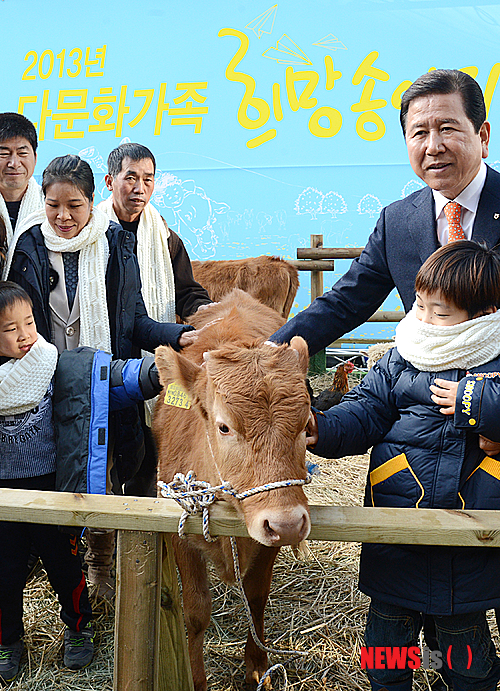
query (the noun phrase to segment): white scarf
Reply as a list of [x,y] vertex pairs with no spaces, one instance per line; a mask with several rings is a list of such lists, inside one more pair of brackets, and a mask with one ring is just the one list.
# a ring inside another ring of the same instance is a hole
[[111,342],[107,304],[105,275],[109,254],[109,247],[105,233],[108,228],[109,221],[106,215],[98,209],[94,209],[87,224],[78,235],[70,239],[59,237],[46,219],[41,223],[41,231],[44,237],[46,247],[50,250],[56,252],[80,252],[78,265],[79,285],[80,332],[79,346],[87,346],[111,353]]
[[395,342],[400,355],[420,371],[437,372],[452,369],[470,369],[489,362],[500,354],[500,311],[479,317],[451,326],[434,325],[422,322],[416,316],[416,304],[396,328]]
[[56,368],[58,355],[56,347],[46,341],[42,336],[38,334],[38,339],[29,351],[21,359],[12,359],[0,366],[0,415],[4,416],[23,413],[37,406],[43,399],[48,389]]
[[[175,323],[175,290],[174,277],[168,245],[169,232],[160,214],[149,202],[141,213],[137,234],[137,254],[142,285],[142,293],[149,318],[162,323]],[[97,206],[111,219],[119,223],[113,207],[113,197],[111,196]]]
[[43,207],[38,210],[25,217],[21,222],[18,221],[16,225],[16,229],[12,240],[9,245],[2,276],[2,280],[8,280],[8,276],[10,269],[14,253],[19,237],[27,230],[36,225],[40,225],[46,218],[45,207]]
[[[26,191],[22,199],[17,220],[16,229],[27,216],[44,207],[44,201],[42,189],[31,176]],[[14,233],[5,201],[0,193],[0,215],[5,223],[7,236],[7,245],[9,246],[13,238]]]
[[[170,233],[160,214],[151,203],[147,203],[141,214],[137,230],[137,255],[142,286],[142,293],[148,316],[158,322],[165,323],[175,323],[176,319],[175,306],[175,289],[174,276],[168,244]],[[120,222],[113,208],[113,195],[99,204],[98,208],[103,210],[110,219],[118,223]],[[157,398],[145,401],[146,422],[150,427],[153,413]],[[147,351],[142,350],[142,356],[152,355]]]

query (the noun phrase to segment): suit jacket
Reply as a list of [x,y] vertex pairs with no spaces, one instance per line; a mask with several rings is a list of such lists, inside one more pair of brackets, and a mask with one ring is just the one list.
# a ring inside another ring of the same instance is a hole
[[[398,290],[406,312],[410,310],[415,298],[414,284],[417,272],[424,261],[439,247],[432,190],[426,187],[384,208],[363,252],[352,264],[349,270],[334,286],[276,332],[271,339],[277,342],[289,342],[294,335],[300,335],[307,341],[311,355],[324,348],[343,335],[365,322],[382,304],[394,287]],[[485,242],[490,248],[500,244],[500,174],[488,167],[485,183],[481,194],[473,228],[472,239]]]

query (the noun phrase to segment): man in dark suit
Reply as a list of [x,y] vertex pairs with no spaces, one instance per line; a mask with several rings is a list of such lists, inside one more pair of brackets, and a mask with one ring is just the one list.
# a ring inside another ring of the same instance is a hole
[[442,244],[448,243],[448,224],[443,207],[452,199],[461,204],[461,223],[466,238],[484,241],[491,247],[500,243],[500,174],[485,165],[481,160],[487,156],[490,132],[481,88],[471,76],[456,70],[435,70],[418,78],[402,96],[400,119],[408,150],[410,164],[415,172],[428,186],[384,208],[361,256],[353,262],[350,269],[331,289],[291,320],[270,338],[277,342],[289,342],[294,335],[305,337],[312,355],[364,322],[378,309],[394,287],[399,291],[406,312],[410,310],[415,298],[414,281],[421,264]]

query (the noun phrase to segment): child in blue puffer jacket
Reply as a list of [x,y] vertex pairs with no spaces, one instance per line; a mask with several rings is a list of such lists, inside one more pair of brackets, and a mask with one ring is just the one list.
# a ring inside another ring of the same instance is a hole
[[[500,440],[500,254],[474,242],[465,240],[443,246],[427,259],[416,276],[416,303],[396,329],[395,345],[339,404],[325,412],[313,411],[307,430],[309,448],[317,455],[332,458],[364,453],[373,446],[365,495],[365,506],[462,509],[500,509],[500,457],[487,455],[480,447],[493,449]],[[486,609],[500,607],[500,550],[493,548],[444,547],[414,545],[362,544],[359,586],[371,599],[365,634],[366,647],[416,647],[424,616],[432,616],[443,663],[442,675],[455,691],[494,691],[500,678],[500,665],[486,620]],[[412,687],[412,661],[408,658],[404,669],[370,669],[368,674],[373,691],[410,691]]]

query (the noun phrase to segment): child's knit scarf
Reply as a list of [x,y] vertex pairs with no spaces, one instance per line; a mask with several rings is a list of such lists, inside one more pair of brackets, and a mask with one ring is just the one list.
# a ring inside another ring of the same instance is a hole
[[396,346],[401,356],[420,371],[436,372],[454,369],[470,369],[489,362],[500,354],[500,311],[479,317],[451,326],[439,326],[422,322],[416,316],[416,304],[396,328]]
[[5,416],[23,413],[37,406],[43,399],[48,389],[56,368],[58,356],[57,348],[48,342],[39,334],[37,341],[27,353],[20,359],[12,359],[0,366],[0,415]]

